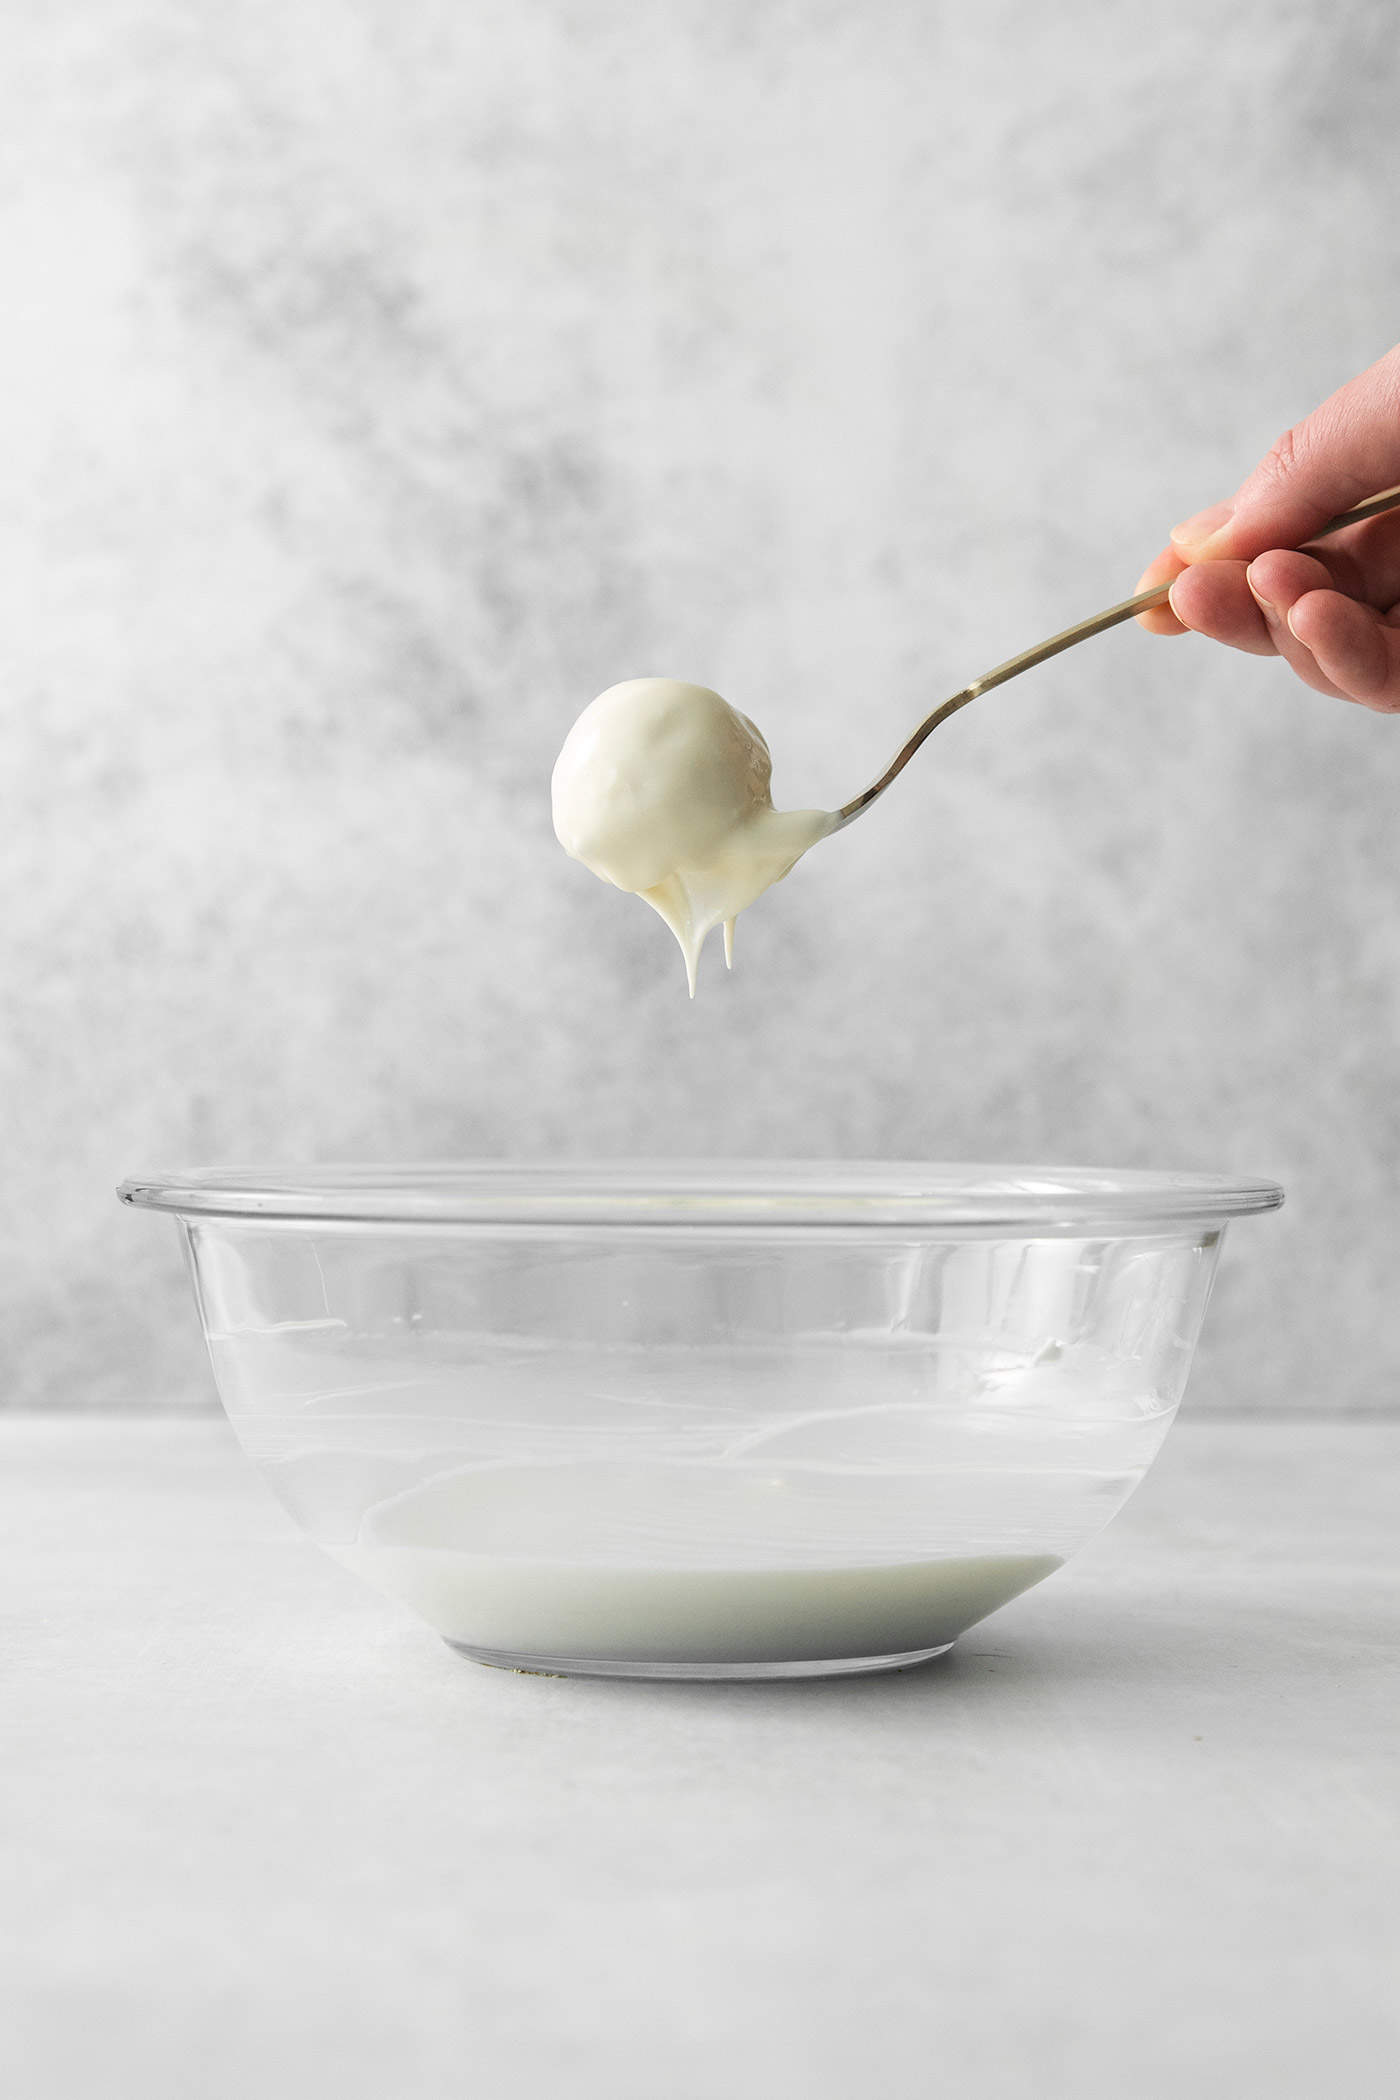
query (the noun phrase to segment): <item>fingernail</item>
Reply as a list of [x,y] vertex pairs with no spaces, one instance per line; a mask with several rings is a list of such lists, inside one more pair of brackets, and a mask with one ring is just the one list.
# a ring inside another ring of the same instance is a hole
[[1252,564],[1246,570],[1246,580],[1252,595],[1256,603],[1267,618],[1279,619],[1281,615],[1277,606],[1260,588],[1255,578]]
[[1296,630],[1293,619],[1293,610],[1291,607],[1286,617],[1286,624],[1291,635],[1292,634],[1295,640],[1301,641],[1301,637],[1297,636]]
[[1234,515],[1234,504],[1225,501],[1209,507],[1171,529],[1170,540],[1181,549],[1196,550],[1224,527]]

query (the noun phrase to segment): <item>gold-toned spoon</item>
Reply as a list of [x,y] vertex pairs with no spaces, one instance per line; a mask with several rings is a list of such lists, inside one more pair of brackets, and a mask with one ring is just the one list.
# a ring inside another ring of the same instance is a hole
[[[925,719],[873,784],[837,812],[837,830],[864,812],[896,778],[936,728],[964,706],[999,685],[1079,643],[1166,601],[1171,585],[1165,583],[1118,604],[1067,629],[999,665],[946,700]],[[1400,507],[1400,485],[1373,497],[1330,521],[1311,536],[1308,544],[1387,511]]]

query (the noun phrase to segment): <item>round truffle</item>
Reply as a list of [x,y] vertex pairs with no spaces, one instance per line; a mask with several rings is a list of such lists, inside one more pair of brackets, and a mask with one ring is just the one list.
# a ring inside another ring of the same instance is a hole
[[632,892],[648,892],[682,868],[707,866],[737,826],[756,810],[771,808],[771,754],[756,726],[709,688],[674,680],[649,678],[625,681],[604,691],[579,715],[562,748],[551,779],[554,830],[568,853],[617,886]]

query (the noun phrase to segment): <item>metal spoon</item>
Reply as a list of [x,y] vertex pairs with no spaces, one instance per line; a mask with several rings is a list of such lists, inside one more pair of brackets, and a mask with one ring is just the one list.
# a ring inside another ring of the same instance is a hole
[[[999,685],[1083,641],[1166,601],[1171,585],[1167,582],[1113,606],[1063,631],[1007,661],[963,688],[931,713],[897,753],[887,768],[868,788],[836,813],[838,830],[865,811],[887,789],[938,726],[970,702]],[[1330,521],[1313,534],[1308,544],[1377,515],[1400,506],[1400,485],[1373,497]]]

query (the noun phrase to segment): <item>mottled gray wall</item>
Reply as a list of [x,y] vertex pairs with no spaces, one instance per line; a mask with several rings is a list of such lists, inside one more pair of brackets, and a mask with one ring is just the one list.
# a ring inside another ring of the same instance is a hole
[[761,722],[776,752],[779,800],[830,803],[858,789],[931,701],[1006,653],[1126,592],[1173,519],[1226,492],[1272,436],[1395,337],[1400,65],[1391,10],[1373,0],[1163,8],[861,0],[501,0],[54,1],[3,17],[3,203],[3,824],[4,1401],[202,1403],[210,1394],[170,1226],[119,1212],[108,1191],[122,1172],[174,1161],[615,1151],[985,1157],[1233,1167],[1278,1175],[1293,1198],[1282,1219],[1238,1228],[1195,1392],[1201,1406],[1392,1406],[1399,1396],[1400,726],[1309,694],[1268,665],[1122,631],[988,699],[948,728],[874,818],[825,848],[743,923],[732,982],[709,955],[694,1007],[661,922],[565,861],[548,827],[547,772],[574,711],[615,678],[660,670],[713,683]]

